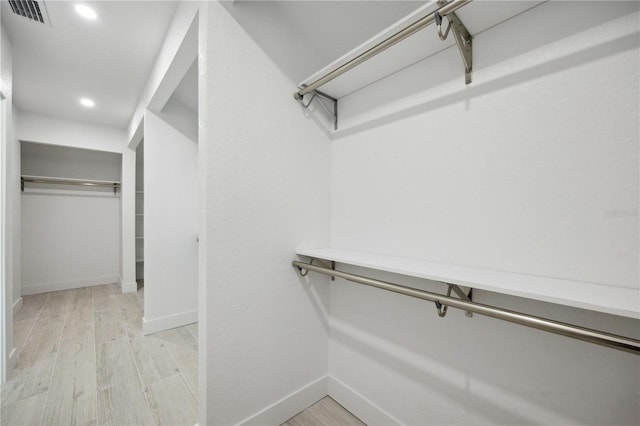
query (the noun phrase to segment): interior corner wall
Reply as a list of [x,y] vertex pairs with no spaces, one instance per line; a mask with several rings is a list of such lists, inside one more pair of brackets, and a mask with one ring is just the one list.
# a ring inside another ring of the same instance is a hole
[[153,112],[147,111],[144,117],[144,268],[145,291],[143,331],[148,334],[191,323],[197,322],[198,294],[198,143],[187,137]]
[[200,144],[206,144],[206,307],[207,399],[207,424],[279,424],[326,395],[329,278],[314,274],[302,279],[291,265],[297,247],[327,246],[329,231],[329,141],[293,100],[291,94],[295,87],[245,32],[224,7],[216,2],[207,2],[201,11],[201,67],[208,71],[199,78],[199,90],[204,100],[200,105]]
[[[622,2],[548,2],[474,37],[474,82],[465,88],[455,46],[341,100],[342,123],[374,117],[383,106],[389,109],[367,125],[338,135],[332,143],[332,243],[334,247],[626,287],[638,286],[639,103],[640,59],[637,4]],[[330,376],[328,393],[369,424],[640,424],[640,358],[635,355],[476,315],[471,320],[455,309],[439,319],[432,304],[339,280],[331,288]],[[638,320],[473,290],[474,301],[639,338]],[[358,273],[445,292],[445,286],[353,268]],[[433,89],[423,81],[430,71],[446,77]],[[401,112],[402,103],[416,102]],[[540,32],[540,22],[545,22],[545,35]],[[448,73],[439,73],[446,62]]]
[[[10,373],[15,357],[13,342],[13,307],[17,306],[21,296],[20,289],[20,197],[19,193],[20,157],[19,144],[15,137],[15,116],[17,111],[13,105],[13,94],[12,89],[13,75],[11,43],[4,28],[0,28],[0,80],[2,93],[6,97],[3,101],[3,123],[6,127],[1,130],[0,141],[3,145],[0,157],[1,165],[0,170],[3,174],[0,178],[2,187],[0,191],[2,211],[1,215],[3,219],[0,231],[2,237],[0,242],[3,246],[1,251],[4,256],[3,268],[0,272],[5,285],[5,293],[3,299],[5,304],[2,308],[4,330],[2,330],[5,346],[6,374]],[[4,382],[4,376],[0,380]]]

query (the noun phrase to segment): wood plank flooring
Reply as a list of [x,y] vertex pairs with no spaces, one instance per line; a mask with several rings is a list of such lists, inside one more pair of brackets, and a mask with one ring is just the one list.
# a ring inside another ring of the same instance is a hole
[[1,389],[0,425],[193,425],[197,423],[198,360],[197,323],[149,336],[142,335],[141,325],[143,313],[143,288],[136,293],[122,294],[118,285],[111,284],[23,297],[23,307],[14,319],[14,338],[18,355],[15,369],[10,379]]
[[330,397],[328,396],[304,410],[280,426],[367,426],[352,414]]

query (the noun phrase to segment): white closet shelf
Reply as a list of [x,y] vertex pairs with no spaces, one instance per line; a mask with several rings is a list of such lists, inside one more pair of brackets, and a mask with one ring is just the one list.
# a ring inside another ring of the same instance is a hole
[[333,248],[297,249],[298,255],[415,277],[520,297],[595,311],[632,318],[640,319],[640,289],[629,288],[514,273],[495,270],[447,264]]
[[[318,88],[322,92],[334,98],[338,99],[386,77],[402,69],[455,45],[454,37],[448,37],[446,41],[441,41],[438,36],[435,25],[424,28],[401,42],[396,44],[367,61]],[[474,36],[488,29],[544,2],[540,0],[526,0],[510,2],[471,2],[455,12],[470,32]],[[420,19],[435,12],[439,7],[436,1],[429,2],[339,58],[318,71],[301,82],[298,87],[303,88],[343,65],[369,49],[377,45],[403,28]],[[460,61],[460,69],[452,69],[452,75],[459,75],[460,81],[464,85],[464,69]]]

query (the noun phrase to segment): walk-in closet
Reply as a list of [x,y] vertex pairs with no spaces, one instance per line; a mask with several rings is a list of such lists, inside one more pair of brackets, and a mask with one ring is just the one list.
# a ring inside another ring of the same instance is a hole
[[0,2],[0,140],[2,379],[1,424],[362,426],[415,425],[638,425],[640,414],[640,2],[547,0],[133,1],[12,0]]

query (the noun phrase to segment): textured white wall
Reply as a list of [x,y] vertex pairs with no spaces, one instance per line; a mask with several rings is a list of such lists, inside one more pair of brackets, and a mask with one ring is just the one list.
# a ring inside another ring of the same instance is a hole
[[120,271],[120,198],[109,191],[102,193],[94,192],[66,191],[27,189],[22,196],[22,294],[31,294],[92,285],[117,282]]
[[201,68],[207,72],[199,79],[200,92],[206,101],[200,104],[200,142],[206,153],[206,299],[207,399],[200,402],[208,408],[207,424],[235,424],[245,421],[256,424],[278,424],[324,395],[326,391],[321,378],[327,374],[327,326],[328,290],[326,277],[317,276],[302,280],[290,264],[298,247],[328,244],[329,208],[329,141],[314,124],[305,120],[302,112],[292,98],[294,86],[219,3],[208,1],[201,14]]
[[144,125],[145,136],[144,143],[144,226],[145,332],[155,331],[195,322],[197,317],[198,275],[198,218],[197,214],[198,186],[198,147],[196,141],[189,139],[157,115],[149,111],[145,114]]
[[[342,248],[634,288],[639,285],[638,214],[639,63],[637,2],[549,2],[474,37],[474,83],[464,88],[457,50],[452,48],[341,100],[342,132],[332,144],[332,245]],[[394,420],[406,424],[527,424],[531,423],[632,424],[640,423],[640,359],[636,356],[477,316],[470,320],[454,310],[444,319],[438,318],[433,305],[338,280],[331,292],[330,374],[337,380],[329,387],[339,400],[371,424]],[[638,337],[638,321],[476,291],[478,301]],[[356,393],[367,399],[379,411],[358,408]],[[436,287],[422,282],[380,275],[430,289]]]
[[[12,87],[13,80],[11,43],[4,28],[0,28],[0,88],[5,98],[2,102],[2,129],[0,129],[0,174],[0,195],[2,199],[0,204],[1,230],[2,236],[0,254],[2,258],[0,262],[0,270],[1,278],[4,284],[2,301],[5,303],[2,307],[3,342],[2,349],[3,374],[8,375],[16,358],[10,358],[13,351],[13,305],[20,300],[20,251],[19,240],[20,218],[19,192],[14,185],[18,185],[19,179],[19,144],[15,138],[15,119],[16,111],[13,106]],[[4,383],[4,375],[0,380]]]

